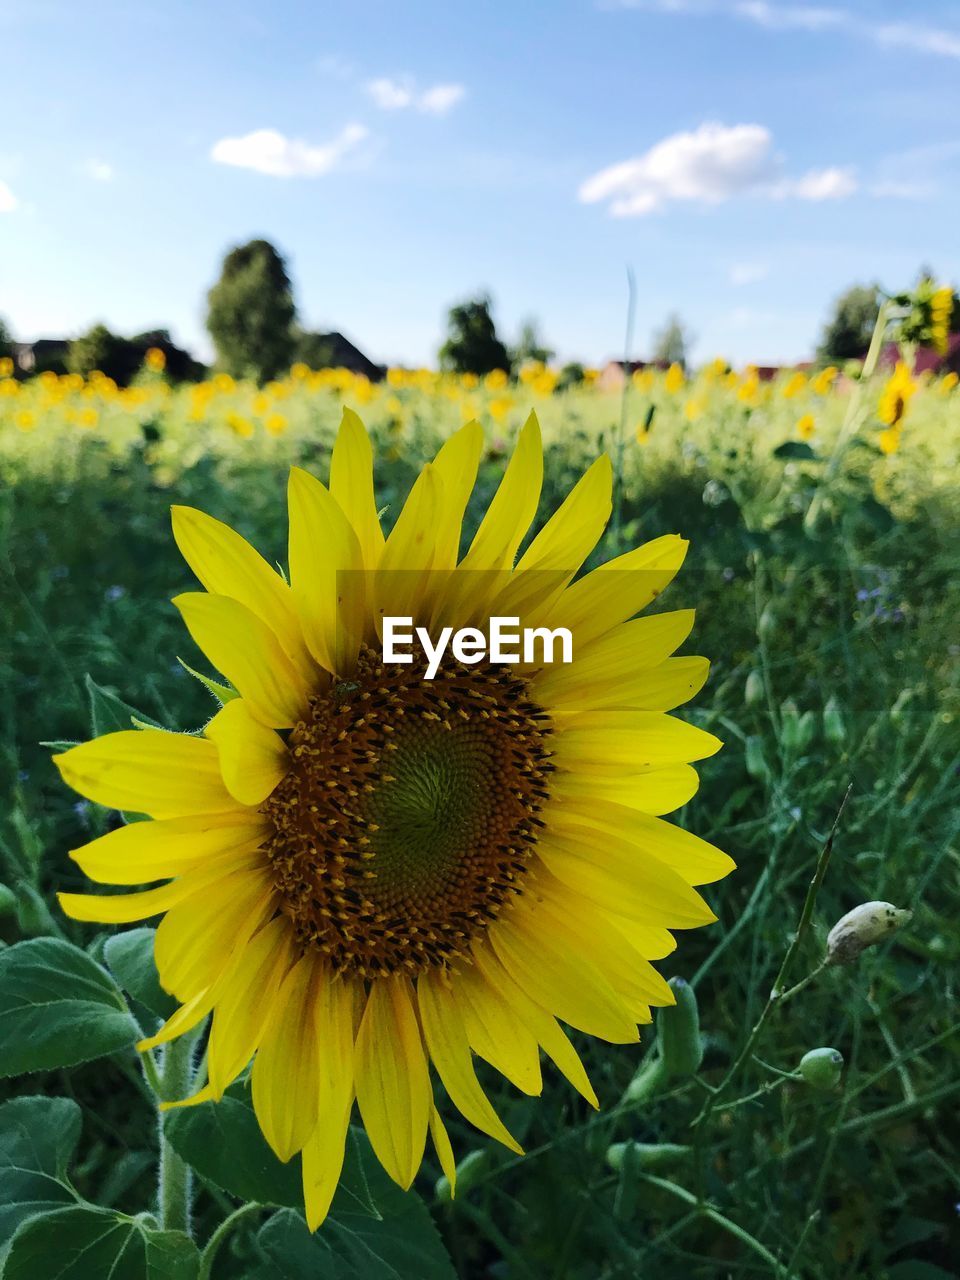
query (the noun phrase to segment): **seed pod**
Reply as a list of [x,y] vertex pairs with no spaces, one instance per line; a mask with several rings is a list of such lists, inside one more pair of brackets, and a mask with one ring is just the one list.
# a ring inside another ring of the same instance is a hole
[[822,1047],[808,1051],[802,1058],[799,1065],[799,1071],[805,1082],[812,1087],[821,1090],[833,1090],[840,1081],[844,1060],[842,1054],[834,1048]]
[[781,704],[781,740],[785,750],[792,753],[797,751],[800,745],[800,718],[796,704],[791,698]]
[[912,910],[898,908],[889,903],[877,901],[859,905],[842,917],[829,932],[826,944],[826,963],[845,964],[854,962],[865,949],[883,940],[912,919]]
[[761,613],[757,623],[757,630],[759,638],[765,641],[771,639],[777,628],[777,622],[775,613],[773,609],[772,604],[768,603],[764,608]]
[[704,1053],[700,1035],[698,1007],[694,990],[683,978],[675,977],[668,982],[676,998],[676,1005],[664,1007],[658,1012],[657,1025],[660,1056],[668,1077],[684,1077],[694,1074],[699,1068]]
[[800,716],[798,724],[798,740],[797,748],[801,753],[808,747],[813,738],[816,728],[816,718],[813,710],[807,710]]
[[824,730],[827,740],[836,746],[846,742],[846,730],[839,703],[835,697],[831,696],[824,708],[823,716]]
[[753,669],[748,675],[745,683],[744,696],[746,705],[751,706],[761,703],[764,698],[764,680],[759,670]]
[[767,780],[770,776],[770,770],[765,758],[761,738],[757,735],[749,735],[746,741],[745,748],[745,766],[749,775],[758,780]]
[[646,1143],[630,1141],[612,1144],[606,1151],[606,1161],[613,1170],[618,1171],[623,1167],[629,1151],[631,1159],[635,1159],[635,1167],[644,1170],[656,1169],[676,1164],[691,1153],[692,1147],[684,1145],[671,1143]]

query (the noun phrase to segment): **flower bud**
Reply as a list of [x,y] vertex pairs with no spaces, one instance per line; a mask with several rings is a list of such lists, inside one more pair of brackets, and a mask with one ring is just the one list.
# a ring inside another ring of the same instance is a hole
[[758,780],[767,780],[770,776],[770,770],[765,758],[761,738],[757,735],[749,735],[745,744],[745,766],[749,775]]
[[828,933],[826,945],[826,959],[828,963],[846,964],[854,962],[865,949],[883,940],[912,919],[912,910],[898,908],[889,903],[879,901],[861,904],[842,917]]
[[840,1081],[844,1060],[842,1054],[834,1048],[822,1047],[808,1051],[802,1058],[799,1065],[799,1072],[805,1082],[813,1088],[824,1090],[834,1089]]
[[835,697],[831,696],[824,708],[823,719],[825,736],[829,742],[835,745],[842,745],[846,739],[846,729],[839,703]]
[[797,729],[798,741],[798,749],[801,753],[806,750],[813,738],[816,728],[816,716],[812,710],[807,710],[800,716]]
[[744,695],[746,705],[751,706],[761,703],[764,698],[764,680],[759,670],[753,669],[748,675],[745,684]]
[[772,604],[768,603],[764,608],[761,613],[757,623],[757,632],[760,639],[765,641],[771,639],[777,628],[777,622],[775,613],[773,609]]
[[782,703],[780,710],[781,714],[781,730],[780,734],[782,745],[787,752],[794,753],[800,748],[800,717],[796,704],[791,698]]
[[[455,1178],[456,1191],[461,1194],[469,1191],[486,1164],[486,1153],[483,1149],[470,1152],[456,1165]],[[454,1199],[450,1183],[446,1176],[440,1176],[435,1185],[435,1194],[438,1201],[448,1202]]]
[[677,1002],[658,1011],[657,1025],[660,1056],[668,1077],[682,1077],[694,1074],[699,1068],[703,1055],[703,1048],[700,1036],[698,1006],[693,988],[681,977],[670,978],[669,984]]

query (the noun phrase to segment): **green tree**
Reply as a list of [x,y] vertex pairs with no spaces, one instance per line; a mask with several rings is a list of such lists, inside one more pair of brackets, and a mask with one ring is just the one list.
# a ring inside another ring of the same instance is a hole
[[84,334],[70,343],[66,361],[69,371],[87,377],[95,370],[102,372],[120,384],[125,384],[131,376],[129,342],[110,331],[104,323],[97,323]]
[[0,315],[0,358],[12,356],[12,345],[13,341],[11,333],[5,322],[4,318]]
[[818,362],[825,364],[841,364],[849,360],[862,358],[868,349],[878,315],[880,303],[880,290],[877,284],[852,286],[835,300],[831,313],[824,327],[817,351]]
[[258,239],[230,250],[224,259],[220,278],[208,293],[207,327],[216,350],[218,366],[235,377],[249,377],[263,383],[290,367],[294,353],[294,327],[296,314],[291,284],[283,258],[269,241]]
[[491,311],[490,295],[482,294],[454,306],[448,311],[447,338],[438,353],[442,369],[457,373],[473,373],[481,376],[497,369],[510,371],[511,361],[507,348],[497,334]]
[[693,341],[693,335],[686,327],[677,313],[671,313],[661,328],[654,333],[653,338],[652,361],[668,365],[677,364],[683,369],[687,368],[689,349]]
[[542,337],[539,324],[535,318],[531,317],[524,321],[521,327],[518,340],[511,353],[513,365],[518,368],[528,362],[547,364],[551,360],[555,353],[552,349],[546,346]]

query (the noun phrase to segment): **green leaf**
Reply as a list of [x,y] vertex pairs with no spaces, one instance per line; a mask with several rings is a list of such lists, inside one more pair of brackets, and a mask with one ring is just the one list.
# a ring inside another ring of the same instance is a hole
[[67,1177],[67,1169],[79,1142],[82,1112],[76,1103],[66,1098],[18,1097],[0,1105],[0,1243],[8,1240],[23,1220],[75,1203],[76,1197]]
[[85,685],[88,695],[92,736],[97,737],[107,733],[129,729],[132,722],[138,720],[156,728],[163,728],[159,724],[122,700],[112,691],[96,683],[88,673],[85,677]]
[[177,660],[181,667],[202,684],[221,706],[238,697],[238,692],[232,687],[215,681],[199,672],[187,664],[182,658],[178,657]]
[[246,1086],[235,1083],[219,1103],[207,1103],[168,1112],[164,1119],[164,1134],[175,1150],[201,1177],[242,1200],[280,1206],[301,1207],[303,1202],[299,1158],[283,1164],[276,1157],[263,1137],[254,1113]]
[[108,966],[124,990],[136,1001],[163,1022],[178,1008],[178,1002],[161,987],[154,959],[154,947],[155,929],[142,927],[111,936],[105,944],[104,955]]
[[[303,1205],[301,1162],[299,1156],[285,1164],[278,1160],[263,1137],[252,1106],[248,1086],[239,1082],[230,1087],[222,1100],[167,1112],[163,1132],[175,1150],[201,1177],[242,1200],[301,1209]],[[366,1168],[356,1134],[352,1130],[348,1140],[343,1173],[332,1206],[332,1212],[348,1212],[359,1218],[378,1215],[378,1208],[369,1188]]]
[[773,450],[773,457],[791,460],[819,460],[818,456],[811,446],[805,442],[799,441],[786,441]]
[[30,1219],[21,1225],[12,1239],[3,1270],[3,1280],[120,1280],[196,1280],[200,1256],[194,1243],[184,1233],[155,1230],[144,1220],[90,1207],[79,1206],[60,1210]]
[[22,942],[0,953],[0,1077],[66,1067],[115,1053],[134,1044],[140,1032],[119,989],[105,969],[79,948],[58,939],[41,938]]

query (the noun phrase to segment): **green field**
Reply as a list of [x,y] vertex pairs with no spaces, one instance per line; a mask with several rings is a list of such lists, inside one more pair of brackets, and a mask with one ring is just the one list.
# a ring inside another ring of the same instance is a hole
[[[641,1100],[622,1099],[637,1070],[657,1053],[652,1030],[635,1049],[576,1038],[603,1105],[596,1115],[549,1069],[542,1099],[527,1099],[480,1071],[499,1110],[528,1153],[521,1160],[448,1115],[457,1157],[476,1152],[451,1204],[429,1159],[416,1184],[460,1276],[579,1280],[738,1276],[941,1280],[957,1273],[960,1043],[957,1018],[960,762],[957,662],[960,394],[948,382],[919,385],[891,439],[878,383],[851,419],[852,383],[757,380],[710,370],[678,387],[659,374],[620,391],[587,386],[559,392],[537,375],[508,387],[399,372],[381,387],[349,377],[300,374],[263,390],[225,380],[172,391],[157,372],[128,392],[66,379],[15,385],[0,396],[0,754],[5,802],[0,817],[0,936],[6,946],[31,937],[63,937],[101,956],[104,936],[59,914],[53,892],[86,887],[66,852],[106,829],[111,816],[67,792],[41,744],[102,732],[114,695],[167,727],[197,728],[213,711],[208,694],[177,662],[203,665],[169,600],[193,584],[170,536],[169,505],[193,504],[234,525],[273,561],[285,560],[284,477],[293,461],[324,477],[343,402],[359,410],[375,438],[379,502],[389,525],[421,465],[465,418],[480,417],[488,445],[464,533],[472,534],[528,409],[538,410],[547,448],[541,517],[603,449],[611,452],[621,480],[617,514],[598,559],[667,532],[691,539],[691,554],[662,607],[697,607],[697,623],[686,651],[711,657],[712,677],[686,716],[724,739],[725,750],[702,766],[702,789],[677,820],[732,855],[739,870],[706,891],[719,923],[684,936],[660,969],[694,984],[705,1052],[699,1072],[674,1076]],[[135,1215],[153,1202],[156,1123],[131,1049],[75,1069],[11,1075],[0,1083],[0,1101],[25,1094],[75,1098],[84,1108],[84,1130],[72,1177],[84,1198]],[[768,1018],[732,1077],[795,933],[816,863],[849,786],[850,797],[786,985],[816,968],[831,924],[856,905],[877,899],[913,909],[912,922],[849,966],[831,966]],[[267,1208],[244,1216],[217,1255],[214,1277],[269,1277]],[[846,1060],[839,1085],[823,1091],[791,1076],[805,1051],[834,1046]],[[201,1242],[237,1202],[221,1189],[201,1183],[195,1203]],[[613,1169],[612,1144],[644,1143]]]

